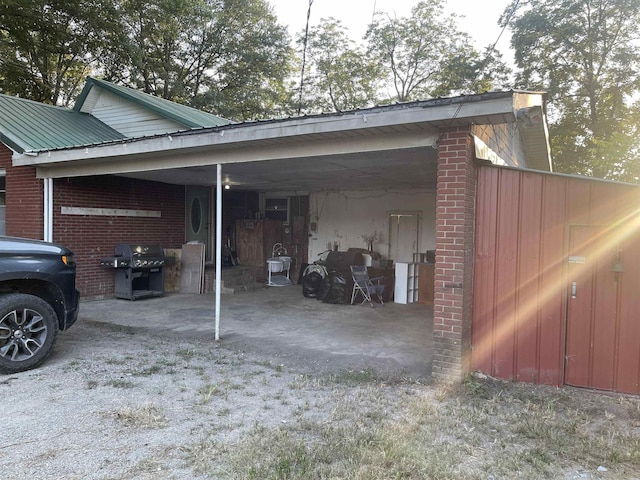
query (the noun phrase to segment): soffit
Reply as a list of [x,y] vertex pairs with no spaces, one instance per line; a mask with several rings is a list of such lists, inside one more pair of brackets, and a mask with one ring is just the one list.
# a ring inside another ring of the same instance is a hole
[[[377,151],[326,156],[287,158],[258,162],[228,163],[222,166],[222,182],[234,189],[265,191],[300,191],[309,192],[325,190],[355,190],[420,189],[435,190],[437,171],[437,151],[430,147],[417,148],[388,151]],[[122,176],[156,181],[189,185],[216,186],[216,166],[198,166],[186,168],[159,170],[126,174]]]

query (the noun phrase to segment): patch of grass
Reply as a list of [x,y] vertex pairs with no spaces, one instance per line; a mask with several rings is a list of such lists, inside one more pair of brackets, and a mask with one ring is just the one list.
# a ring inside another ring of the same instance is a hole
[[75,359],[71,361],[66,365],[65,365],[64,369],[67,370],[75,369],[81,366],[82,364],[79,360]]
[[293,412],[295,416],[300,416],[304,414],[306,412],[310,411],[311,407],[308,401],[307,401],[302,405],[298,405]]
[[208,383],[201,387],[198,391],[200,398],[199,405],[204,405],[208,403],[213,396],[220,397],[226,397],[226,390],[222,387],[216,384]]
[[[332,414],[315,417],[302,415],[310,406],[295,408],[293,421],[275,428],[258,425],[236,445],[228,446],[224,466],[206,459],[216,459],[215,442],[202,442],[195,447],[201,457],[189,456],[188,460],[199,472],[220,478],[281,480],[298,478],[399,479],[501,479],[524,478],[535,480],[566,478],[580,468],[588,468],[595,476],[597,466],[604,465],[609,469],[608,478],[628,478],[640,470],[640,434],[637,427],[631,428],[626,419],[636,415],[640,399],[611,399],[608,409],[596,408],[601,402],[594,393],[577,392],[487,379],[471,379],[458,386],[427,387],[406,385],[399,390],[369,384],[377,377],[369,372],[344,375],[331,392],[331,400],[322,407]],[[277,399],[284,395],[282,390],[269,397]],[[263,409],[272,408],[264,397]]]
[[123,408],[113,412],[113,417],[121,423],[129,427],[151,429],[164,428],[168,426],[168,422],[166,418],[163,410],[152,403],[151,403],[135,408]]
[[106,382],[105,385],[114,387],[115,388],[121,388],[126,389],[133,388],[137,385],[133,382],[128,380],[122,379],[113,379]]
[[269,360],[261,362],[258,362],[258,365],[271,369],[278,373],[282,373],[284,370],[284,365],[282,364],[275,364]]
[[135,357],[129,353],[125,355],[117,356],[112,356],[104,359],[104,363],[108,365],[125,365],[130,364],[137,360],[140,360],[139,356]]
[[93,389],[97,388],[99,386],[99,382],[98,382],[94,380],[88,380],[86,383],[86,388],[90,390]]
[[297,375],[289,384],[289,388],[294,389],[303,390],[307,390],[310,386],[310,380],[308,375]]
[[149,376],[163,372],[162,371],[162,366],[157,364],[132,372],[133,375],[140,376]]
[[343,384],[353,386],[373,383],[379,380],[377,373],[372,367],[368,367],[360,370],[344,370],[336,374],[333,374],[330,378],[331,381],[338,384]]
[[194,347],[184,347],[177,350],[175,351],[176,355],[184,359],[184,360],[188,360],[199,356],[202,354]]

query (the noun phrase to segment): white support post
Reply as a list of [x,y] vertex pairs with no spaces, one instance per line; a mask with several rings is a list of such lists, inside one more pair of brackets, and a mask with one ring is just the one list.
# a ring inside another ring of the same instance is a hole
[[44,241],[53,242],[53,178],[43,178],[44,193],[44,214],[43,237]]
[[222,180],[222,165],[217,163],[216,196],[216,245],[215,266],[216,270],[215,279],[215,340],[219,341],[220,309],[221,290],[222,280],[222,239],[223,235],[222,228],[222,193],[223,189]]

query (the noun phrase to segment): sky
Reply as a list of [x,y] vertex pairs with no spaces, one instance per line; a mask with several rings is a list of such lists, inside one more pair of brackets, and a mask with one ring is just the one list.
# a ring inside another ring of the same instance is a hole
[[[339,20],[347,27],[353,39],[358,40],[362,38],[375,10],[400,17],[409,17],[412,7],[420,0],[314,0],[311,10],[310,25],[317,25],[320,19],[331,16]],[[496,42],[502,29],[497,25],[498,19],[511,0],[446,0],[447,4],[446,13],[455,13],[466,17],[458,20],[460,30],[467,32],[475,42],[476,49],[480,51],[485,47]],[[287,25],[292,36],[304,29],[309,0],[268,0],[273,7],[280,23]],[[503,54],[505,62],[513,58],[509,51],[510,38],[507,29],[496,46]]]

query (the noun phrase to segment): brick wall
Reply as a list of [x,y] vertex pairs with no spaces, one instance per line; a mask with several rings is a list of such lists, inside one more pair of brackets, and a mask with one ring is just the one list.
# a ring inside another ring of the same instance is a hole
[[[77,286],[84,298],[99,298],[113,296],[114,287],[114,271],[99,265],[100,258],[112,256],[115,243],[135,243],[158,244],[165,248],[180,248],[185,240],[185,228],[184,224],[185,198],[183,186],[108,176],[59,179],[54,180],[54,241],[67,245],[74,251],[78,267]],[[62,207],[104,208],[161,211],[161,218],[87,215],[69,215],[60,213]]]
[[436,209],[436,256],[434,312],[434,347],[433,376],[442,380],[460,381],[469,370],[470,361],[473,277],[473,259],[476,177],[473,141],[468,128],[459,127],[441,131],[438,156],[437,198]]
[[35,167],[12,167],[11,162],[12,151],[0,143],[0,168],[6,169],[6,235],[37,239],[43,239],[44,193],[43,180],[35,178]]

